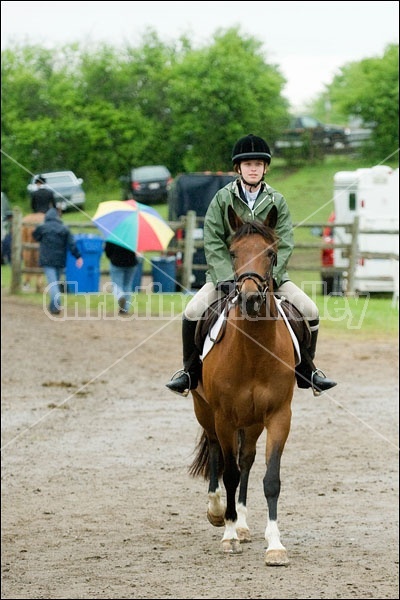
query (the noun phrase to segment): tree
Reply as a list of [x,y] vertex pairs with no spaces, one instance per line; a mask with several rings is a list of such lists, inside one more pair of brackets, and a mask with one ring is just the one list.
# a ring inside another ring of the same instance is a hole
[[153,30],[148,29],[138,47],[125,46],[117,49],[105,44],[82,48],[77,43],[49,51],[38,46],[16,46],[2,53],[2,150],[2,184],[12,198],[27,200],[26,185],[30,175],[34,172],[70,169],[97,186],[116,181],[132,167],[147,164],[166,164],[173,174],[193,170],[227,170],[231,168],[230,155],[233,143],[241,135],[252,132],[262,135],[271,142],[288,110],[287,101],[280,95],[285,82],[276,65],[267,64],[260,42],[254,38],[241,35],[238,29],[216,32],[211,44],[199,49],[193,49],[188,38],[183,36],[173,44],[163,44]]
[[398,153],[399,103],[399,68],[398,45],[390,44],[386,49],[382,57],[367,58],[357,62],[349,63],[343,66],[318,102],[320,104],[329,100],[335,113],[341,115],[346,115],[348,120],[351,117],[359,117],[363,123],[374,126],[372,136],[364,148],[364,153],[372,160],[379,162],[384,162]]
[[171,115],[171,127],[169,140],[172,145],[171,163],[175,171],[231,170],[230,156],[233,144],[238,137],[252,132],[270,139],[274,137],[279,119],[287,114],[287,104],[281,95],[285,81],[276,66],[267,64],[261,50],[261,43],[252,37],[241,36],[237,28],[216,32],[212,45],[197,50],[188,49],[171,71],[171,78],[167,97]]

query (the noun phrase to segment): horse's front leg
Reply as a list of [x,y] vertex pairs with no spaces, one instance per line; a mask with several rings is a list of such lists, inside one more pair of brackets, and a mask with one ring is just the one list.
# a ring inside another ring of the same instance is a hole
[[237,532],[237,520],[238,516],[235,503],[236,492],[240,479],[240,472],[236,460],[235,454],[231,451],[223,456],[225,464],[223,476],[224,485],[226,490],[226,497],[227,505],[225,515],[225,529],[223,537],[221,541],[223,553],[241,553],[242,550]]
[[239,431],[239,440],[240,444],[239,455],[240,481],[239,492],[237,506],[237,518],[236,529],[239,539],[242,543],[251,541],[251,536],[247,521],[247,498],[248,484],[250,472],[255,460],[256,452],[256,443],[264,428],[264,424],[258,424]]
[[283,448],[275,446],[269,456],[266,473],[263,480],[264,486],[264,493],[267,501],[268,509],[268,515],[267,524],[265,532],[265,538],[268,544],[265,555],[265,562],[267,566],[287,566],[289,561],[286,549],[282,544],[280,540],[280,534],[277,522],[277,508],[281,485],[280,478],[280,466],[281,456]]

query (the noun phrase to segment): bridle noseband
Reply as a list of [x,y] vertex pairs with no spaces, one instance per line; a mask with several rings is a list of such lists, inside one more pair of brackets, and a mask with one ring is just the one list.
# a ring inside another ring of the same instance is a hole
[[239,276],[235,278],[235,288],[239,294],[241,292],[244,281],[249,280],[253,281],[256,284],[258,293],[260,294],[264,294],[268,291],[269,287],[269,282],[271,273],[268,273],[268,277],[264,277],[257,273],[249,271],[243,273]]

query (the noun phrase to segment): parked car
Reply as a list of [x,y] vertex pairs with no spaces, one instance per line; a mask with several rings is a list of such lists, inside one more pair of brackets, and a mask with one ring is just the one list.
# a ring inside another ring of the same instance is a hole
[[346,148],[348,144],[348,129],[337,125],[324,124],[311,116],[306,115],[294,117],[290,120],[288,127],[283,130],[274,145],[274,154],[277,155],[283,154],[287,149],[300,148],[307,144],[320,146],[326,151],[338,150]]
[[[77,178],[73,171],[57,171],[53,172],[40,173],[46,180],[45,186],[52,190],[55,196],[56,204],[61,207],[62,211],[65,211],[78,208],[84,208],[86,197],[85,193],[82,187],[83,182],[83,178]],[[29,194],[31,195],[37,188],[35,181],[37,174],[34,174],[27,188]]]
[[[170,189],[168,196],[168,217],[169,221],[177,221],[191,210],[195,212],[200,221],[194,232],[194,240],[199,241],[203,240],[203,229],[204,217],[211,201],[217,191],[231,181],[235,180],[238,175],[234,172],[229,172],[225,173],[221,172],[214,173],[210,172],[193,172],[179,175],[175,178],[174,182]],[[195,249],[193,256],[193,280],[190,287],[199,288],[205,283],[205,266],[206,260],[205,258],[204,247]],[[180,267],[182,266],[183,256],[178,254],[177,259],[177,281],[181,281]],[[184,229],[178,228],[175,235],[178,240],[184,238]],[[177,291],[182,291],[179,285]],[[198,269],[195,265],[199,265]]]
[[162,165],[149,165],[130,169],[131,171],[127,177],[120,177],[123,184],[123,200],[133,199],[145,204],[161,204],[167,202],[168,191],[172,182],[172,177],[170,172],[166,166]]

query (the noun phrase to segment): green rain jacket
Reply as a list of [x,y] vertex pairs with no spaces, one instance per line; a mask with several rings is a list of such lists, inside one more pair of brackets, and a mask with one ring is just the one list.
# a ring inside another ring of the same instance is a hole
[[278,218],[276,232],[279,239],[277,263],[273,271],[273,277],[278,287],[290,278],[287,272],[287,265],[292,254],[294,246],[292,220],[286,200],[281,194],[264,182],[252,210],[240,196],[238,187],[239,179],[229,183],[217,192],[211,202],[205,215],[204,228],[204,247],[207,265],[206,282],[212,282],[216,285],[221,282],[235,279],[229,251],[229,246],[234,232],[230,227],[228,219],[228,205],[232,206],[237,214],[245,221],[253,220],[264,221],[272,206],[276,205],[278,212]]

